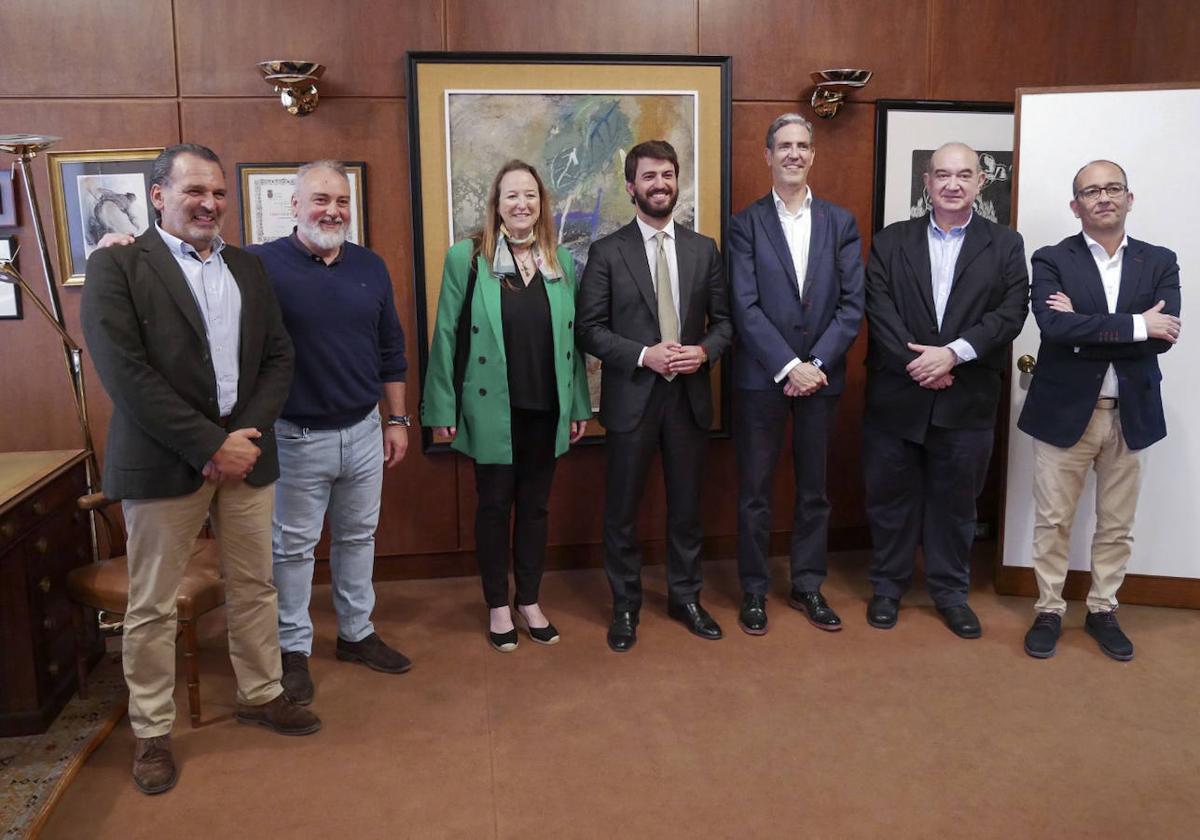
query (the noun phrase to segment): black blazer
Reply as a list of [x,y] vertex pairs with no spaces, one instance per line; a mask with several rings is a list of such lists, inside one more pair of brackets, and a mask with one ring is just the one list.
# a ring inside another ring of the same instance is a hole
[[[603,361],[600,421],[606,428],[620,433],[634,429],[640,420],[658,373],[636,365],[643,348],[660,343],[656,296],[641,232],[636,221],[591,244],[576,307],[576,337],[579,347]],[[695,422],[703,428],[711,426],[713,413],[709,369],[731,344],[732,326],[729,320],[728,291],[723,263],[715,241],[676,224],[675,230],[680,296],[680,343],[703,346],[709,361],[693,374],[683,376]]]
[[[1142,313],[1163,299],[1166,313],[1179,316],[1181,303],[1178,262],[1173,251],[1130,238],[1123,259],[1116,311],[1110,315],[1099,271],[1081,233],[1040,249],[1033,256],[1032,308],[1042,336],[1037,363],[1017,426],[1035,438],[1059,447],[1071,447],[1080,440],[1091,418],[1108,365],[1113,364],[1118,380],[1121,429],[1130,449],[1143,449],[1167,435],[1160,388],[1162,376],[1156,356],[1173,346],[1164,340],[1133,341],[1133,314]],[[1045,303],[1052,293],[1062,291],[1070,298],[1074,313],[1052,311]]]
[[[200,471],[225,440],[227,433],[219,425],[216,382],[203,320],[184,275],[155,228],[151,227],[131,245],[96,250],[88,260],[81,312],[85,340],[101,380],[114,405],[108,433],[103,474],[104,492],[113,499],[170,498],[194,492],[205,481]],[[292,380],[293,346],[284,328],[279,307],[259,258],[229,245],[221,253],[241,292],[241,311],[238,397],[227,428],[255,427],[263,434],[256,442],[263,452],[245,481],[263,487],[279,476],[273,425],[285,401]]]
[[[1012,340],[1020,333],[1028,310],[1028,278],[1022,238],[1014,231],[975,215],[967,228],[940,330],[936,322],[928,241],[929,215],[892,224],[874,236],[866,274],[866,306],[869,328],[865,422],[909,440],[923,442],[928,427],[979,429],[993,427]],[[918,355],[906,347],[907,342],[943,346],[960,337],[975,349],[978,358],[953,368],[954,384],[940,392],[922,388],[908,374],[905,366]]]
[[828,396],[840,395],[845,385],[845,355],[858,334],[863,315],[864,288],[861,241],[854,217],[848,210],[815,197],[811,206],[811,234],[803,300],[801,298],[794,265],[771,192],[731,218],[728,235],[732,294],[731,304],[737,344],[734,356],[735,383],[738,388],[757,390],[782,390],[783,384],[774,382],[774,376],[795,357],[803,361],[811,355],[822,360],[829,384],[816,393]]

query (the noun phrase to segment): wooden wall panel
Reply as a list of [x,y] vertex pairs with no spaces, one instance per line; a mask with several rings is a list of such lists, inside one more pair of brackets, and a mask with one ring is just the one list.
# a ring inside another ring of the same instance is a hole
[[1200,81],[1200,10],[1194,0],[1138,0],[1134,50],[1132,82],[1149,82]]
[[932,0],[931,98],[944,99],[1013,101],[1015,88],[1022,86],[1098,85],[1128,82],[1131,78],[1136,7],[1125,0],[1095,0],[1083,6],[1070,0],[974,0],[968,4],[957,0]]
[[322,96],[401,96],[404,92],[404,55],[406,50],[433,50],[442,49],[442,4],[425,0],[355,0],[351,3],[333,4],[319,0],[188,0],[176,3],[176,27],[179,55],[180,90],[183,96],[249,96],[272,95],[255,64],[268,59],[296,59],[320,62],[327,68],[319,87]]
[[[31,303],[24,302],[22,321],[0,321],[0,394],[4,394],[0,438],[0,451],[71,448],[81,444],[60,340]],[[175,100],[0,100],[0,126],[63,137],[55,151],[162,146],[178,141],[178,109]],[[29,220],[23,183],[16,186],[21,225],[14,234],[20,247],[19,270],[44,301],[47,291],[32,227]],[[30,163],[55,272],[59,272],[47,161],[41,155]],[[111,405],[85,352],[85,379],[88,387],[92,434],[102,449]],[[59,288],[68,331],[82,345],[83,337],[78,318],[81,287]],[[13,157],[0,154],[0,166],[8,167]]]
[[[2,96],[173,96],[177,93],[173,44],[171,0],[106,0],[102,2],[79,2],[75,0],[3,0],[0,4],[0,78],[3,82]],[[30,130],[6,123],[4,131]]]
[[697,51],[696,0],[662,0],[649,4],[641,0],[607,0],[603,2],[546,2],[542,0],[447,0],[447,49],[473,51],[625,52],[630,53],[693,53]]
[[[187,99],[182,104],[183,136],[211,145],[222,158],[232,181],[238,163],[331,157],[367,161],[368,234],[370,246],[384,258],[392,275],[397,306],[406,335],[410,369],[408,410],[416,415],[418,370],[412,282],[411,221],[408,188],[406,114],[403,100],[332,99],[323,101],[316,113],[302,119],[289,115],[272,101],[253,99]],[[455,475],[451,458],[427,458],[420,453],[418,428],[410,431],[410,453],[402,464],[386,473],[382,515],[377,538],[377,552],[382,555],[449,551],[458,548],[457,526],[451,513],[455,508]],[[230,241],[240,242],[240,209],[234,188],[223,231]]]
[[795,100],[810,97],[813,85],[808,74],[821,69],[847,67],[871,69],[876,75],[864,90],[854,95],[859,101],[880,98],[916,98],[924,96],[928,69],[927,0],[905,3],[880,0],[700,0],[700,50],[706,53],[729,54],[734,57],[734,97],[738,100]]

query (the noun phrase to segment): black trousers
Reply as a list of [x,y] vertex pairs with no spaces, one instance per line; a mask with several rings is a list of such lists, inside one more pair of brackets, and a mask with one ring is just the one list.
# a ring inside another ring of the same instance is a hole
[[478,504],[475,521],[476,557],[479,566],[485,600],[490,609],[508,606],[508,575],[511,531],[511,553],[517,605],[537,604],[544,567],[548,519],[548,502],[556,463],[555,441],[558,419],[558,411],[530,411],[514,408],[512,412],[513,461],[512,465],[475,464]]
[[994,429],[949,429],[930,427],[923,443],[916,443],[877,429],[865,423],[863,452],[867,515],[873,543],[873,555],[869,578],[876,594],[899,599],[907,589],[912,575],[918,541],[923,547],[927,585],[936,606],[942,609],[966,604],[970,582],[969,554],[975,531],[977,498],[982,490],[993,445]]
[[643,557],[637,540],[636,523],[649,467],[656,451],[661,451],[667,502],[667,578],[669,598],[677,604],[697,601],[701,585],[701,551],[703,534],[700,522],[700,501],[708,431],[695,423],[682,376],[671,382],[658,378],[640,423],[633,431],[606,433],[607,464],[604,524],[604,560],[616,611],[639,610],[642,602],[641,566]]
[[735,435],[738,470],[738,516],[737,547],[739,576],[743,592],[763,596],[770,590],[769,543],[771,524],[771,490],[789,415],[792,419],[794,494],[790,568],[791,587],[803,591],[818,591],[827,574],[826,551],[831,507],[826,492],[828,439],[837,404],[837,396],[787,397],[780,388],[772,391],[737,390]]

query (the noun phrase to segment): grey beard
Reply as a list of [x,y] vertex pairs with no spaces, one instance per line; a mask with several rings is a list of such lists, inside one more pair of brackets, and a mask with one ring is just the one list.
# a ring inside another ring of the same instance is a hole
[[327,232],[318,225],[307,222],[299,222],[298,227],[307,239],[322,249],[331,250],[342,247],[346,239],[346,225],[342,224],[338,231]]

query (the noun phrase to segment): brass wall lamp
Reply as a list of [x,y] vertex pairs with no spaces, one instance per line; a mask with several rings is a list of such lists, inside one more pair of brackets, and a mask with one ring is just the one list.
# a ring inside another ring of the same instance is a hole
[[811,104],[818,117],[830,119],[835,116],[850,90],[864,87],[873,75],[871,70],[842,68],[840,69],[827,69],[811,73],[811,79],[816,85],[811,100]]
[[266,60],[257,64],[266,82],[274,87],[274,91],[280,95],[281,103],[289,113],[298,116],[305,116],[315,111],[319,103],[317,83],[325,71],[324,65],[314,62],[295,60]]

